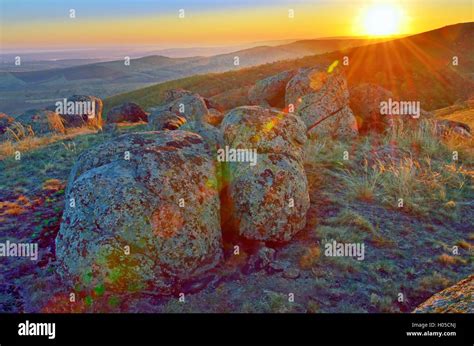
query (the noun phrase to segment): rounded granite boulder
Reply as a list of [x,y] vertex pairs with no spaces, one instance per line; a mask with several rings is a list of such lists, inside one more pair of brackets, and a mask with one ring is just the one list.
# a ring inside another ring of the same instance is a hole
[[417,313],[474,313],[474,275],[470,275],[470,276],[434,295],[417,307],[413,312]]
[[148,117],[148,126],[149,130],[153,131],[170,130],[175,130],[182,126],[182,125],[186,123],[186,119],[182,116],[176,114],[172,112],[168,111],[156,110],[158,111],[152,110],[151,114]]
[[216,179],[216,165],[211,156],[208,144],[197,134],[179,131],[133,133],[120,136],[109,142],[89,150],[81,154],[70,175],[66,192],[66,204],[60,229],[56,239],[56,252],[59,273],[71,286],[81,289],[90,289],[98,286],[116,292],[123,292],[147,289],[155,289],[166,292],[179,283],[198,276],[215,266],[222,257],[219,196]]
[[296,114],[303,120],[307,127],[309,137],[324,136],[329,136],[342,138],[349,137],[354,137],[358,132],[356,119],[349,106],[349,94],[346,80],[342,73],[336,70],[329,72],[320,68],[306,68],[300,70],[288,83],[286,87],[286,105],[288,109],[293,108]]
[[285,96],[286,86],[289,81],[295,74],[297,70],[291,70],[287,71],[284,71],[277,74],[258,81],[256,83],[249,91],[248,97],[251,103],[250,104],[283,108],[285,105]]
[[[75,128],[84,126],[101,127],[102,123],[103,101],[98,97],[86,95],[73,95],[65,100],[67,104],[60,107],[55,106],[50,108],[58,112],[64,120],[65,128]],[[71,109],[69,109],[69,105],[71,105]],[[60,112],[59,108],[63,108]]]
[[148,119],[147,113],[137,104],[132,102],[128,102],[113,108],[107,113],[107,123],[130,122],[134,122],[147,121]]
[[[27,131],[30,127],[34,135],[38,136],[42,136],[54,134],[64,134],[65,130],[64,121],[58,113],[46,110],[29,110],[17,117],[15,121],[23,126]],[[15,131],[14,125],[15,123],[9,126]]]
[[303,146],[306,141],[306,128],[303,122],[295,115],[256,106],[237,107],[227,113],[221,125],[226,152],[223,177],[224,177],[222,198],[223,204],[223,223],[229,225],[230,230],[248,239],[264,241],[288,241],[306,224],[306,213],[309,207],[308,183],[303,166]]
[[286,155],[297,160],[301,160],[303,151],[303,147],[307,140],[305,124],[296,115],[258,106],[243,106],[231,110],[226,114],[221,126],[225,142],[230,147],[236,149],[242,148],[247,149],[256,149],[259,154],[264,153],[277,153]]
[[239,162],[229,163],[228,173],[229,171],[228,193],[231,198],[232,228],[237,231],[239,235],[248,239],[264,241],[288,241],[306,225],[306,214],[310,204],[307,179],[303,166],[297,161],[284,155],[283,154],[258,154],[258,163],[254,166]]

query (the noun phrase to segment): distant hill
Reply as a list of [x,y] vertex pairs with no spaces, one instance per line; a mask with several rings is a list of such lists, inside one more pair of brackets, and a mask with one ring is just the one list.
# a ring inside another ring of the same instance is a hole
[[[126,66],[123,60],[85,64],[77,66],[36,71],[18,72],[0,72],[0,99],[2,103],[1,111],[9,113],[21,111],[32,107],[32,103],[36,107],[45,104],[44,99],[57,99],[69,96],[73,94],[82,94],[86,93],[104,97],[158,83],[195,75],[236,70],[244,68],[282,60],[290,60],[308,55],[312,55],[370,43],[368,39],[322,39],[288,43],[277,46],[261,46],[239,50],[235,52],[210,56],[202,56],[179,58],[172,58],[160,55],[153,55],[131,60],[130,65]],[[234,66],[235,57],[239,58],[239,66]]]
[[[339,66],[344,69],[351,86],[366,82],[376,83],[392,91],[396,96],[406,100],[420,100],[422,108],[430,110],[448,106],[459,100],[464,100],[474,93],[474,22],[453,25],[427,32],[390,41],[376,43],[353,48],[342,47],[340,51],[305,57],[293,60],[280,61],[249,68],[217,74],[198,75],[168,82],[108,98],[106,102],[106,108],[127,101],[134,101],[147,108],[161,102],[165,90],[179,87],[188,89],[214,99],[229,108],[248,103],[246,96],[249,88],[258,80],[285,70],[322,64],[328,65],[336,60],[340,62]],[[285,46],[298,46],[308,50],[313,41],[300,41]],[[349,57],[349,66],[343,66],[341,60],[345,56]],[[458,57],[459,65],[454,67],[452,63],[454,56]],[[332,42],[331,47],[338,43]]]

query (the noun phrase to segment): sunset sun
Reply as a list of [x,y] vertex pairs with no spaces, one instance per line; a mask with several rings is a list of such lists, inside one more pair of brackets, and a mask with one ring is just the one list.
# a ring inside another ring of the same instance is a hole
[[368,7],[363,15],[363,28],[366,35],[376,36],[395,35],[400,33],[402,21],[403,21],[403,14],[401,9],[393,5],[387,4],[381,4]]

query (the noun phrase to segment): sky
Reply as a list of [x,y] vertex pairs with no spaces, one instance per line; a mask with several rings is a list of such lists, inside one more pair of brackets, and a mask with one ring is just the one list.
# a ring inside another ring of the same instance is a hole
[[[380,1],[350,0],[200,0],[0,0],[0,17],[1,23],[0,42],[2,50],[23,49],[39,49],[132,46],[154,46],[160,48],[232,45],[253,42],[293,39],[309,39],[323,37],[379,35],[387,34],[406,35],[431,30],[447,25],[474,20],[474,0],[384,0]],[[386,31],[376,29],[390,24]],[[75,18],[70,17],[71,10],[75,10]],[[291,9],[295,15],[292,19],[289,15]],[[184,18],[178,17],[183,8]]]

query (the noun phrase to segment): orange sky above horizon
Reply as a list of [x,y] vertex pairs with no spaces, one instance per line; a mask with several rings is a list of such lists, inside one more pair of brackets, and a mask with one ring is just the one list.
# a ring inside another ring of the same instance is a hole
[[[402,16],[396,34],[412,34],[429,30],[456,23],[473,21],[473,2],[460,0],[412,1],[305,1],[301,0],[293,3],[275,1],[276,5],[265,5],[245,6],[232,8],[215,6],[208,6],[201,8],[181,6],[172,7],[168,5],[167,10],[162,12],[151,10],[147,13],[116,13],[112,15],[88,12],[87,8],[76,8],[76,19],[69,18],[69,5],[59,9],[48,19],[43,16],[25,13],[25,17],[9,15],[9,7],[1,8],[1,42],[3,49],[25,49],[63,47],[87,47],[129,45],[155,45],[165,47],[236,44],[261,41],[342,36],[362,36],[370,34],[364,28],[364,13],[376,4],[388,4],[401,10]],[[177,14],[180,8],[185,8],[185,18],[180,19]],[[288,9],[294,9],[294,18],[289,18]]]

